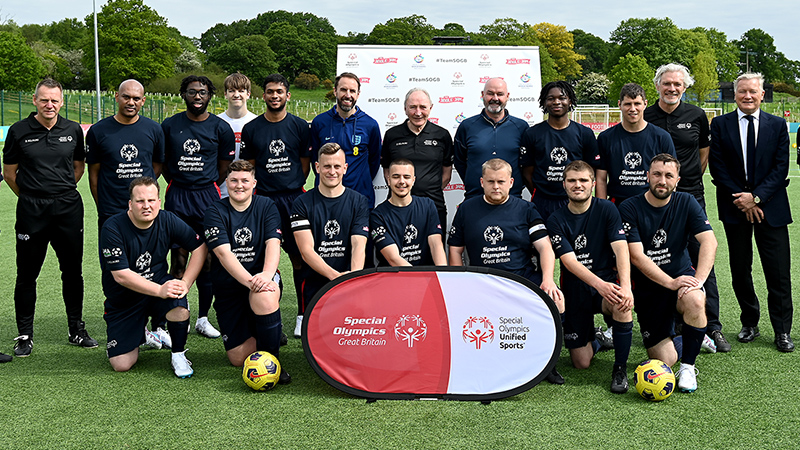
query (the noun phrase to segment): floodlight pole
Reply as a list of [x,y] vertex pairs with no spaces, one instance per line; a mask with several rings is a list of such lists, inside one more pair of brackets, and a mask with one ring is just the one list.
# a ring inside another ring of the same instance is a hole
[[100,121],[100,110],[101,104],[100,83],[99,60],[98,30],[98,25],[96,7],[96,0],[93,0],[94,29],[94,49],[95,55],[96,87],[97,106],[97,110],[96,121]]

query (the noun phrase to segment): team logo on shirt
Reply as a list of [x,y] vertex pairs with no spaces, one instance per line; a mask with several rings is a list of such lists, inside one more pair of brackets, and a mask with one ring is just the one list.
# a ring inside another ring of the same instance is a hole
[[341,229],[339,223],[334,219],[327,221],[324,227],[324,232],[326,236],[330,239],[339,234]]
[[406,244],[410,244],[412,241],[418,237],[418,231],[416,227],[412,224],[410,224],[405,227],[404,234],[403,238]]
[[201,150],[201,146],[198,140],[194,139],[188,139],[184,142],[183,147],[184,151],[190,156],[192,156]]
[[581,250],[587,246],[587,239],[585,235],[581,234],[575,239],[574,246],[575,250]]
[[234,241],[241,246],[245,245],[252,240],[253,235],[251,230],[247,227],[244,227],[237,230],[234,234]]
[[438,141],[436,140],[426,140],[422,143],[426,146],[436,146],[438,145]]
[[133,144],[126,144],[121,147],[120,152],[120,156],[125,160],[129,162],[138,157],[138,151],[137,147]]
[[482,345],[490,343],[493,341],[495,334],[493,325],[488,317],[479,317],[471,316],[466,321],[462,327],[462,338],[465,343],[472,343],[476,345],[476,350],[480,350]]
[[152,261],[151,253],[145,252],[144,254],[140,255],[137,259],[135,263],[136,266],[139,271],[144,272],[150,265]]
[[659,229],[655,234],[652,241],[652,245],[656,248],[660,248],[661,246],[667,242],[667,234],[665,230],[663,229]]
[[560,244],[562,239],[560,235],[551,235],[550,238],[553,245],[557,245]]
[[643,160],[641,155],[637,152],[632,152],[625,155],[624,159],[624,163],[631,169],[637,168],[642,164]]
[[563,163],[567,160],[568,155],[566,149],[562,147],[556,147],[552,149],[550,156],[551,160],[556,164],[559,165]]
[[451,225],[451,227],[448,232],[449,236],[451,236],[451,237],[456,233],[456,229],[455,225]]
[[273,155],[277,157],[278,156],[283,152],[285,151],[285,146],[284,142],[280,139],[270,141],[269,150]]
[[622,231],[627,235],[630,231],[632,227],[630,223],[628,222],[623,222],[623,229]]
[[205,230],[205,238],[208,239],[211,237],[218,235],[220,231],[218,227],[212,227],[210,228]]
[[386,231],[386,229],[382,226],[380,226],[372,230],[372,235],[373,239],[377,239],[380,235],[381,236],[385,235]]
[[116,248],[110,249],[105,248],[102,251],[105,258],[106,256],[106,258],[114,256],[114,257],[118,257],[122,255],[122,251],[120,248]]
[[499,241],[503,240],[504,234],[502,230],[499,226],[488,226],[485,230],[483,235],[485,240],[495,246]]
[[406,342],[409,348],[413,348],[414,343],[424,341],[427,335],[427,325],[423,319],[418,315],[402,315],[395,324],[394,329],[394,334],[396,339],[401,342]]

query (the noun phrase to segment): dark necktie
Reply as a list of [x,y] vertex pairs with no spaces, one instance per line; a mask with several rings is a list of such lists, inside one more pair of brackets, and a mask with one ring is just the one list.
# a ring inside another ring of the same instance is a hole
[[754,182],[754,173],[756,141],[755,134],[754,118],[750,115],[746,115],[745,117],[748,121],[747,136],[746,160],[747,178],[747,182],[752,186]]

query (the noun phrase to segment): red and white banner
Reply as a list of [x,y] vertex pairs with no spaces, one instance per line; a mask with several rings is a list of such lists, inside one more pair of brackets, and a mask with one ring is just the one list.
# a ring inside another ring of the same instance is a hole
[[316,372],[332,386],[354,395],[370,398],[407,399],[426,397],[465,400],[493,400],[518,394],[538,384],[554,366],[561,350],[562,334],[559,315],[553,301],[530,281],[505,272],[473,268],[427,267],[372,269],[356,272],[329,284],[316,296],[304,317],[303,344],[307,359]]

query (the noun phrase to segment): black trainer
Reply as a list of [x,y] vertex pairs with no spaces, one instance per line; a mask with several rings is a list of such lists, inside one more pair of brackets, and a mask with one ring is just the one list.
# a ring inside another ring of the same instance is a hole
[[287,384],[291,383],[292,379],[290,375],[282,366],[281,371],[281,372],[279,376],[278,384],[284,385]]
[[280,346],[284,346],[288,344],[288,337],[285,333],[281,332],[280,345]]
[[600,345],[599,351],[603,351],[610,350],[614,348],[613,342],[613,338],[604,333],[601,327],[595,327],[595,337]]
[[714,341],[716,345],[718,352],[730,352],[732,348],[730,343],[727,340],[721,331],[722,330],[713,330],[710,335],[710,336]]
[[14,351],[15,356],[20,357],[26,357],[30,356],[32,349],[33,344],[32,341],[32,337],[28,335],[21,335],[14,339],[16,341]]
[[612,375],[611,388],[611,392],[621,394],[627,393],[629,386],[626,367],[622,365],[615,365],[613,369]]
[[0,363],[2,363],[11,362],[13,358],[9,355],[5,355],[7,354],[0,353]]
[[70,333],[68,339],[70,344],[80,346],[86,348],[94,348],[98,346],[98,342],[94,339],[89,336],[85,329],[85,323],[81,321],[77,323],[77,328],[74,334]]
[[552,371],[548,373],[545,379],[551,384],[562,385],[566,382],[562,375],[558,372],[556,368],[554,367]]

